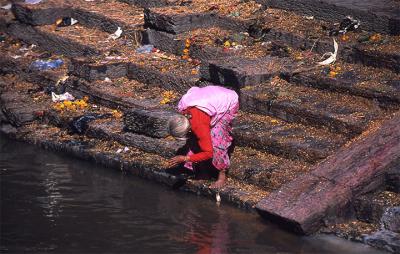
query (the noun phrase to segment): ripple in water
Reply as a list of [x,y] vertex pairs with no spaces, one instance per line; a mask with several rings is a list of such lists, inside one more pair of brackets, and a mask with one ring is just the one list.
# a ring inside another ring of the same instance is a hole
[[29,145],[9,140],[1,136],[0,141],[1,211],[1,227],[0,248],[1,252],[58,253],[212,253],[220,254],[235,253],[379,253],[375,249],[359,244],[328,236],[308,237],[299,237],[283,231],[262,221],[258,215],[240,210],[225,204],[218,207],[214,201],[188,194],[174,191],[169,188],[124,175],[117,170],[107,169],[60,154],[51,153]]

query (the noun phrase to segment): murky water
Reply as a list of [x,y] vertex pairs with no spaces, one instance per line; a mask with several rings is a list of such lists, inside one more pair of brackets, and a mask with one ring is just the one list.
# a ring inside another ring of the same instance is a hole
[[178,191],[130,176],[124,175],[117,171],[104,168],[60,154],[51,153],[23,143],[19,143],[0,136],[1,209],[1,252],[60,253],[243,253],[378,253],[375,249],[333,237],[324,236],[316,237],[299,237],[280,230],[274,226],[266,223],[257,215],[223,204],[219,207],[211,200]]

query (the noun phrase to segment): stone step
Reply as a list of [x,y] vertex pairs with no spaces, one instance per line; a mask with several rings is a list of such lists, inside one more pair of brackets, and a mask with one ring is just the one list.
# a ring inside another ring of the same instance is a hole
[[[382,106],[398,106],[400,103],[400,75],[387,70],[364,66],[357,64],[351,64],[338,61],[333,67],[301,72],[295,75],[286,77],[289,82],[308,86],[320,89],[346,93],[372,99],[378,100]],[[333,76],[330,70],[334,71]]]
[[[34,5],[21,2],[13,3],[12,10],[15,16],[20,22],[32,25],[38,26],[55,24],[57,19],[65,17],[71,17],[78,20],[79,24],[89,27],[97,28],[110,33],[114,33],[120,26],[122,29],[124,34],[132,34],[132,32],[143,27],[144,22],[143,15],[143,8],[113,0],[97,2],[80,0],[75,1],[61,0],[52,0],[48,1],[43,1]],[[111,12],[108,10],[114,10]]]
[[[293,179],[298,175],[306,172],[309,166],[306,162],[292,161],[266,153],[261,152],[250,148],[240,147],[236,147],[232,155],[232,163],[229,172],[229,176],[244,183],[251,184],[264,188],[268,190],[273,190],[278,188],[283,184]],[[154,153],[169,157],[177,153],[179,149],[183,148],[184,143],[171,140],[167,138],[153,138],[143,135],[123,131],[123,123],[117,119],[110,119],[107,121],[100,121],[91,123],[86,134],[94,138],[102,137],[108,140],[115,140],[122,144],[140,149],[146,152]]]
[[338,59],[342,59],[351,62],[382,68],[387,68],[399,72],[400,50],[400,35],[392,36],[385,34],[379,34],[366,31],[364,25],[363,18],[361,18],[361,25],[359,29],[354,32],[350,31],[345,36],[341,36],[332,37],[328,35],[331,29],[337,27],[334,23],[321,21],[316,19],[311,19],[306,16],[299,15],[289,11],[269,8],[263,14],[258,21],[258,23],[249,29],[250,34],[256,38],[266,42],[273,41],[279,41],[284,43],[293,48],[316,52],[320,54],[333,51],[332,38],[335,38],[339,45],[339,50]]
[[248,87],[241,89],[241,108],[246,111],[260,113],[277,117],[290,122],[297,122],[318,127],[325,127],[332,131],[344,134],[353,137],[364,131],[372,121],[377,120],[385,115],[385,111],[381,110],[377,104],[370,100],[364,98],[332,92],[322,91],[314,88],[292,85],[281,79],[276,77],[270,82],[256,86]]
[[238,31],[246,31],[252,23],[254,23],[257,17],[255,14],[261,12],[261,5],[256,3],[255,1],[248,1],[244,2],[239,0],[235,0],[228,3],[218,4],[211,2],[199,1],[195,1],[183,6],[171,6],[145,9],[145,26],[154,28],[154,29],[176,34],[189,31],[198,28],[203,28],[213,26],[217,26]]
[[349,15],[360,20],[363,29],[381,33],[400,34],[400,4],[393,0],[387,0],[383,1],[375,0],[366,1],[362,0],[356,0],[351,2],[336,0],[324,0],[316,2],[309,0],[291,0],[287,1],[271,0],[257,0],[257,2],[269,7],[288,10],[295,12],[301,15],[315,16],[317,18],[335,22],[338,22],[345,17]]
[[354,206],[356,214],[358,220],[365,222],[372,223],[379,223],[382,217],[386,210],[390,207],[396,206],[400,206],[400,194],[388,191],[383,191],[381,192],[374,193],[361,196],[355,199]]
[[200,74],[202,79],[218,84],[229,86],[238,89],[247,86],[251,86],[260,84],[272,79],[275,76],[283,72],[288,72],[288,71],[293,63],[290,59],[265,56],[267,57],[262,57],[253,59],[240,57],[233,57],[222,59],[211,60],[207,62],[203,62],[200,68]]
[[[319,55],[314,63],[321,61],[320,56],[325,53],[333,51],[333,41],[322,28],[329,25],[320,21],[308,20],[301,16],[274,9],[272,13],[279,11],[275,16],[265,15],[270,18],[262,25],[255,26],[249,29],[250,35],[244,30],[240,32],[219,27],[200,28],[175,35],[152,29],[146,29],[144,41],[170,53],[181,54],[187,38],[191,39],[190,56],[204,60],[235,55],[241,55],[252,58],[268,55],[285,56],[291,56],[300,62],[309,59],[311,53]],[[344,37],[340,36],[335,39],[339,45],[338,59],[352,63],[358,63],[379,68],[385,68],[400,73],[400,46],[400,37],[370,33],[365,31],[361,31],[356,33],[350,32]],[[230,43],[234,42],[240,46],[227,48],[220,42],[229,38]],[[378,38],[373,40],[370,38]]]
[[[41,86],[41,87],[56,91],[59,87],[60,81],[66,77],[67,73],[67,67],[69,63],[68,59],[59,55],[52,55],[44,51],[39,50],[38,47],[33,47],[17,41],[14,41],[8,36],[4,42],[0,44],[0,51],[4,53],[0,59],[0,75],[13,74],[24,80]],[[34,61],[41,60],[46,60],[50,57],[57,59],[61,59],[64,63],[59,68],[39,71],[32,69],[31,65]]]
[[[70,57],[89,56],[98,56],[103,51],[110,47],[110,41],[107,41],[109,34],[95,29],[90,30],[78,24],[71,26],[62,28],[57,31],[54,31],[54,27],[51,25],[36,27],[29,26],[18,23],[13,23],[8,26],[7,33],[13,37],[22,40],[27,43],[37,45],[42,49],[53,53],[60,54]],[[102,49],[100,50],[96,48],[96,43],[101,44]],[[112,41],[111,44],[115,44]]]
[[[147,153],[133,147],[130,147],[129,151],[122,153],[117,153],[118,149],[124,149],[124,145],[118,143],[114,141],[108,141],[75,135],[70,135],[63,130],[52,126],[35,123],[20,129],[26,135],[18,135],[17,138],[21,141],[32,143],[40,147],[50,150],[61,152],[77,158],[91,161],[95,163],[149,180],[169,186],[173,188],[199,195],[205,196],[215,201],[216,191],[209,188],[211,181],[185,179],[178,175],[169,173],[165,168],[166,159],[156,154]],[[219,191],[223,203],[229,203],[234,204],[242,208],[252,210],[262,197],[269,195],[269,191],[251,184],[247,184],[228,177],[225,187]]]
[[97,103],[104,106],[126,110],[134,108],[155,109],[167,109],[176,104],[178,99],[180,98],[180,94],[175,92],[163,89],[159,87],[146,85],[135,80],[130,80],[123,78],[107,81],[100,81],[100,80],[89,82],[85,80],[74,77],[71,77],[65,82],[66,90],[75,95],[84,96],[88,96]]
[[[29,124],[43,116],[43,111],[49,107],[50,102],[44,99],[42,94],[36,94],[39,91],[43,90],[39,86],[31,83],[20,80],[19,78],[11,75],[0,76],[0,109],[10,124],[16,127],[20,127],[24,125]],[[35,92],[36,95],[33,99],[32,96]]]
[[348,140],[343,136],[326,131],[322,129],[317,129],[310,126],[305,126],[300,124],[288,123],[272,117],[252,114],[246,112],[241,112],[234,125],[233,134],[235,138],[235,144],[242,146],[252,147],[256,149],[294,160],[306,161],[310,163],[315,163],[325,158],[330,155]]
[[154,109],[150,110],[142,109],[131,109],[124,113],[124,126],[125,130],[153,137],[161,138],[165,138],[169,136],[168,125],[168,121],[174,116],[178,114],[177,112],[172,110]]
[[[310,163],[314,163],[325,158],[346,142],[346,138],[340,135],[334,134],[327,131],[316,129],[312,127],[295,124],[289,124],[278,119],[264,116],[252,115],[243,112],[235,121],[233,127],[233,135],[235,139],[235,144],[245,147],[250,147],[276,155],[298,161],[305,161]],[[132,132],[154,137],[165,138],[169,135],[167,127],[169,118],[177,114],[176,111],[161,109],[131,109],[125,113],[124,117],[125,129]]]
[[388,190],[393,192],[400,193],[400,170],[399,163],[395,163],[395,165],[393,165],[392,169],[388,170],[388,171],[386,174],[386,185]]
[[144,8],[148,8],[165,6],[174,5],[178,5],[182,2],[185,2],[182,0],[117,0],[120,2],[127,3],[131,5],[139,6]]
[[337,223],[338,218],[349,213],[352,208],[350,202],[360,195],[384,188],[384,174],[399,158],[398,150],[400,146],[399,140],[400,116],[398,112],[384,122],[355,140],[350,144],[339,149],[336,153],[311,169],[309,174],[305,174],[282,186],[279,190],[272,193],[257,205],[260,214],[286,228],[305,234],[316,232],[323,224],[328,225]]
[[[186,40],[190,39],[189,55],[194,58],[202,61],[206,61],[218,58],[230,57],[234,56],[239,57],[253,58],[264,57],[270,55],[275,55],[279,56],[279,52],[273,52],[277,50],[282,50],[277,47],[272,47],[268,44],[257,41],[246,32],[240,32],[219,28],[221,27],[211,27],[209,28],[201,28],[192,30],[188,32],[182,33],[175,35],[152,29],[147,29],[145,33],[144,40],[147,43],[152,44],[165,51],[178,55],[182,55],[185,48]],[[227,46],[223,44],[228,40],[230,45]]]
[[[165,124],[164,120],[169,120],[166,111],[158,111],[158,116],[153,109],[151,117],[142,110],[135,110],[137,118],[141,113],[144,122],[139,121],[142,125],[146,125],[133,130],[139,133],[126,132],[126,120],[131,116],[125,116],[124,120],[110,116],[105,118],[89,122],[84,134],[90,138],[104,140],[110,142],[117,142],[130,148],[133,147],[147,153],[156,154],[165,157],[171,157],[178,153],[182,153],[185,142],[173,140],[165,135],[160,135]],[[283,184],[306,172],[310,164],[295,160],[294,161],[252,149],[237,146],[232,155],[232,165],[229,172],[229,176],[244,183],[251,184],[270,190],[274,190],[278,188]],[[69,129],[73,121],[80,117],[94,112],[92,108],[84,112],[71,112],[68,114],[61,113],[53,110],[46,112],[46,118],[49,124],[56,126],[62,129]],[[104,114],[113,110],[109,108],[103,107],[95,111]],[[150,129],[154,132],[144,131]],[[152,122],[152,126],[147,125]],[[154,133],[158,130],[158,134]]]
[[69,72],[74,75],[90,80],[110,78],[112,79],[126,76],[131,79],[134,79],[146,84],[157,85],[163,84],[166,88],[183,91],[194,85],[200,75],[196,63],[183,60],[176,56],[158,52],[143,54],[135,52],[134,43],[129,39],[120,39],[114,40],[107,38],[111,35],[96,29],[87,28],[78,24],[68,27],[64,27],[54,31],[51,26],[32,27],[16,23],[9,26],[9,34],[26,42],[36,44],[42,49],[67,56],[73,58],[69,67]]
[[[94,101],[102,105],[115,108],[119,108],[129,112],[128,117],[130,124],[126,125],[128,130],[150,136],[161,137],[166,137],[168,134],[166,127],[169,115],[166,110],[171,110],[181,96],[181,94],[168,91],[155,87],[147,87],[143,84],[132,80],[120,79],[111,82],[99,81],[89,83],[83,80],[71,78],[65,82],[66,90],[73,94],[81,97],[85,95],[89,96]],[[244,146],[248,146],[274,154],[287,157],[298,160],[302,160],[310,162],[315,162],[324,158],[345,143],[346,139],[340,135],[335,135],[329,132],[298,124],[290,124],[272,117],[242,113],[235,124],[234,132],[238,145]],[[155,114],[154,110],[160,113]]]

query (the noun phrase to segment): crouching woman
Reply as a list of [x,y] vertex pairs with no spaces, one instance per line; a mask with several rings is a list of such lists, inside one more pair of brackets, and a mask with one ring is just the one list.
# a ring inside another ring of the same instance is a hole
[[218,171],[218,180],[209,187],[214,188],[220,188],[225,184],[226,176],[226,172],[230,165],[230,160],[228,152],[233,140],[231,135],[232,129],[232,120],[236,117],[239,107],[238,96],[235,91],[219,86],[208,86],[204,87],[191,87],[178,103],[178,111],[183,114],[172,118],[169,122],[169,129],[171,136],[180,139],[188,139],[188,133],[192,133],[197,143],[198,151],[195,153],[190,149],[186,156],[175,156],[168,161],[168,167],[174,167],[181,163],[185,163],[184,166],[189,169],[193,170],[192,164],[212,159],[212,164]]

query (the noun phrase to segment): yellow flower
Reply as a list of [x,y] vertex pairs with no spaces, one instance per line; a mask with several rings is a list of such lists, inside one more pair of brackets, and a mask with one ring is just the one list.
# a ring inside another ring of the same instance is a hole
[[344,42],[349,40],[351,38],[347,35],[345,34],[341,36],[341,40],[344,41]]
[[122,113],[121,112],[117,110],[113,110],[112,113],[112,115],[116,118],[121,118],[122,117]]
[[72,102],[70,101],[65,100],[64,102],[63,100],[63,104],[68,107],[69,106],[73,105],[72,104]]
[[381,40],[382,38],[383,37],[379,34],[375,34],[369,37],[370,41],[376,42]]
[[338,73],[334,71],[330,71],[329,73],[329,77],[333,78],[336,77],[336,76]]

